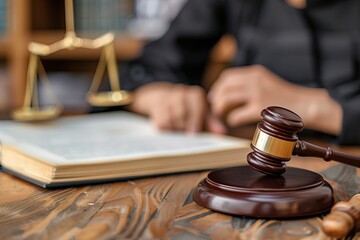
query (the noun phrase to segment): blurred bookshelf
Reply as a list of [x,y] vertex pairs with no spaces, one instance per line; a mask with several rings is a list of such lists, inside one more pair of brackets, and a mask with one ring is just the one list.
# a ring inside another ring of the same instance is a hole
[[[16,108],[22,105],[26,86],[26,79],[29,56],[28,47],[29,42],[36,42],[47,44],[55,42],[63,38],[65,33],[65,5],[64,0],[0,0],[0,100],[0,112]],[[143,0],[74,0],[75,30],[80,37],[96,37],[106,32],[112,31],[116,34],[115,45],[115,50],[118,62],[131,60],[139,55],[145,42],[158,36],[165,31],[170,20],[169,11],[165,11],[167,15],[163,14],[164,10],[176,7],[181,7],[179,3],[187,0],[146,0],[146,7]],[[100,55],[100,50],[77,49],[73,51],[61,51],[49,56],[41,58],[45,67],[54,72],[57,80],[63,75],[58,72],[73,70],[77,72],[93,72]],[[141,29],[137,27],[142,22],[153,20],[166,22],[161,25],[154,35],[155,28],[151,29],[143,24]],[[150,11],[151,15],[144,13],[143,7]],[[5,105],[4,97],[8,100]]]
[[[22,105],[26,86],[26,78],[29,58],[28,45],[31,41],[46,44],[53,43],[63,38],[65,33],[65,5],[64,0],[0,0],[0,114],[5,111],[9,111]],[[177,14],[187,0],[74,0],[75,30],[79,36],[92,38],[97,37],[106,32],[111,31],[117,35],[114,42],[117,60],[120,65],[124,62],[135,58],[140,54],[143,46],[148,40],[155,39],[162,35],[167,29],[170,22]],[[66,50],[41,58],[49,77],[50,81],[56,81],[55,85],[65,92],[67,88],[74,93],[72,85],[80,87],[88,88],[100,55],[100,50],[77,49],[72,51]],[[210,84],[232,56],[234,52],[234,41],[229,38],[225,38],[221,45],[215,48],[205,78],[209,80]],[[64,99],[69,101],[70,96],[63,93]],[[85,89],[79,89],[79,94],[83,95]],[[68,86],[60,86],[59,81]],[[77,95],[75,101],[80,102]],[[72,81],[80,81],[73,84]],[[87,75],[89,80],[85,81]]]
[[8,51],[10,44],[7,38],[3,37],[0,37],[0,59],[3,58],[4,58],[8,55]]
[[0,0],[0,59],[3,59],[6,55],[7,57],[8,46],[9,48],[9,42],[7,38],[6,29],[7,31],[6,26],[8,22],[7,9],[8,8],[6,0]]
[[128,26],[130,22],[134,16],[134,5],[137,3],[132,0],[77,0],[74,2],[75,18],[75,26],[76,32],[80,35],[87,35],[90,33],[95,33],[98,35],[111,31],[118,33],[122,33],[128,31]]
[[7,17],[7,1],[5,0],[1,0],[0,3],[0,35],[1,35],[6,31]]
[[7,91],[3,91],[9,88],[9,82],[7,81],[8,75],[6,68],[3,61],[0,61],[0,101],[0,109],[2,109],[2,112],[6,112],[8,110],[9,106],[9,94]]

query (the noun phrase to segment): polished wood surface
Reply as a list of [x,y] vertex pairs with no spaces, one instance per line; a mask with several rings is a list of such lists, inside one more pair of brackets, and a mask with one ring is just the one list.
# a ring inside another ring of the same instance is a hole
[[[318,216],[296,220],[265,220],[231,216],[213,212],[198,205],[192,199],[194,187],[206,176],[208,172],[199,172],[146,178],[106,184],[59,189],[44,189],[25,182],[6,173],[0,172],[0,239],[252,239],[332,239],[325,235],[321,228],[322,216]],[[289,166],[300,167],[321,173],[334,189],[337,200],[348,200],[353,195],[360,192],[360,185],[359,170],[353,167],[332,162],[325,162],[321,159],[296,157],[289,162]],[[360,147],[356,148],[344,148],[340,149],[360,155]],[[360,233],[350,233],[349,239],[360,239]]]

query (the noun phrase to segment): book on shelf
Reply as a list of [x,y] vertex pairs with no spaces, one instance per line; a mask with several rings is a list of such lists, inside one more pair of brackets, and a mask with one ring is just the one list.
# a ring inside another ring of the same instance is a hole
[[28,123],[5,121],[0,121],[0,139],[2,143],[2,156],[1,163],[3,170],[31,182],[44,187],[58,187],[121,180],[138,177],[220,168],[245,164],[250,143],[248,140],[206,133],[191,135],[179,132],[158,132],[147,118],[131,113],[123,111],[111,112],[65,117],[50,122]]
[[8,90],[10,89],[9,83],[8,78],[9,80],[9,75],[5,65],[4,65],[0,63],[0,113],[4,113],[8,111],[10,108],[10,95]]
[[75,27],[77,32],[81,35],[92,35],[101,34],[110,31],[121,34],[126,33],[139,37],[148,39],[160,37],[168,28],[169,24],[178,13],[187,0],[75,0],[74,5]]
[[7,12],[8,8],[7,4],[7,0],[0,0],[0,36],[5,34],[4,33],[6,32],[7,22]]
[[109,31],[118,32],[122,32],[126,31],[129,22],[133,15],[133,0],[75,0],[74,3],[74,7],[75,23],[76,31],[80,33],[80,34],[89,35],[101,34]]

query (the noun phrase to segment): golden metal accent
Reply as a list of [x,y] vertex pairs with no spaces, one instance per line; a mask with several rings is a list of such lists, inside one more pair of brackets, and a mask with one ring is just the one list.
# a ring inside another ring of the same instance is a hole
[[132,95],[127,92],[128,91],[124,91],[120,90],[122,91],[117,91],[105,92],[94,94],[90,92],[86,95],[86,98],[89,103],[94,106],[115,106],[129,104],[132,100]]
[[[107,33],[95,39],[91,39],[81,38],[76,35],[74,25],[74,15],[73,0],[65,0],[65,12],[66,30],[65,37],[59,41],[49,45],[33,42],[29,43],[28,48],[30,55],[27,77],[27,83],[23,107],[14,111],[12,115],[14,119],[24,121],[29,121],[46,120],[58,117],[61,113],[63,108],[61,103],[57,100],[53,91],[50,91],[49,83],[43,66],[41,63],[40,56],[47,56],[52,54],[61,50],[73,50],[78,48],[95,49],[103,48],[93,79],[90,89],[87,95],[87,99],[90,104],[97,106],[115,106],[128,104],[131,100],[131,94],[123,90],[120,90],[120,84],[115,54],[114,44],[113,44],[115,37],[113,33]],[[52,99],[53,105],[46,108],[40,108],[39,103],[37,89],[37,72],[40,78],[43,82],[45,87],[49,90],[48,94]],[[106,67],[107,67],[111,91],[98,92]]]
[[39,109],[29,108],[24,108],[24,107],[14,111],[12,114],[12,118],[23,121],[41,121],[48,120],[56,118],[61,115],[62,110],[61,108],[55,107],[51,107]]
[[272,136],[262,131],[257,127],[252,141],[252,145],[259,150],[266,153],[270,154],[270,155],[282,158],[287,159],[291,158],[294,147],[295,147],[296,141],[288,141],[278,138]]
[[[61,113],[63,108],[62,104],[58,101],[54,92],[49,83],[45,70],[41,61],[37,55],[30,53],[29,64],[27,76],[27,86],[24,99],[24,103],[22,107],[12,112],[12,118],[16,120],[23,121],[34,121],[47,120],[52,119],[58,117]],[[40,108],[39,104],[37,83],[36,78],[39,74],[39,78],[42,82],[45,87],[46,92],[49,98],[51,98],[53,105],[45,108]]]

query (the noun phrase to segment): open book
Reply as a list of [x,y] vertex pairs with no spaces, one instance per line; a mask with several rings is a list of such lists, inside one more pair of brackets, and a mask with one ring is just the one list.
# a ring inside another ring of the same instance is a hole
[[177,132],[160,132],[154,129],[148,119],[131,113],[121,111],[72,117],[65,117],[51,122],[31,123],[23,123],[8,121],[0,121],[0,140],[2,144],[2,156],[1,163],[3,170],[44,187],[52,187],[99,182],[161,174],[209,169],[240,165],[245,163],[246,155],[249,151],[249,141],[230,137],[213,135],[204,133],[195,135],[190,135]]

